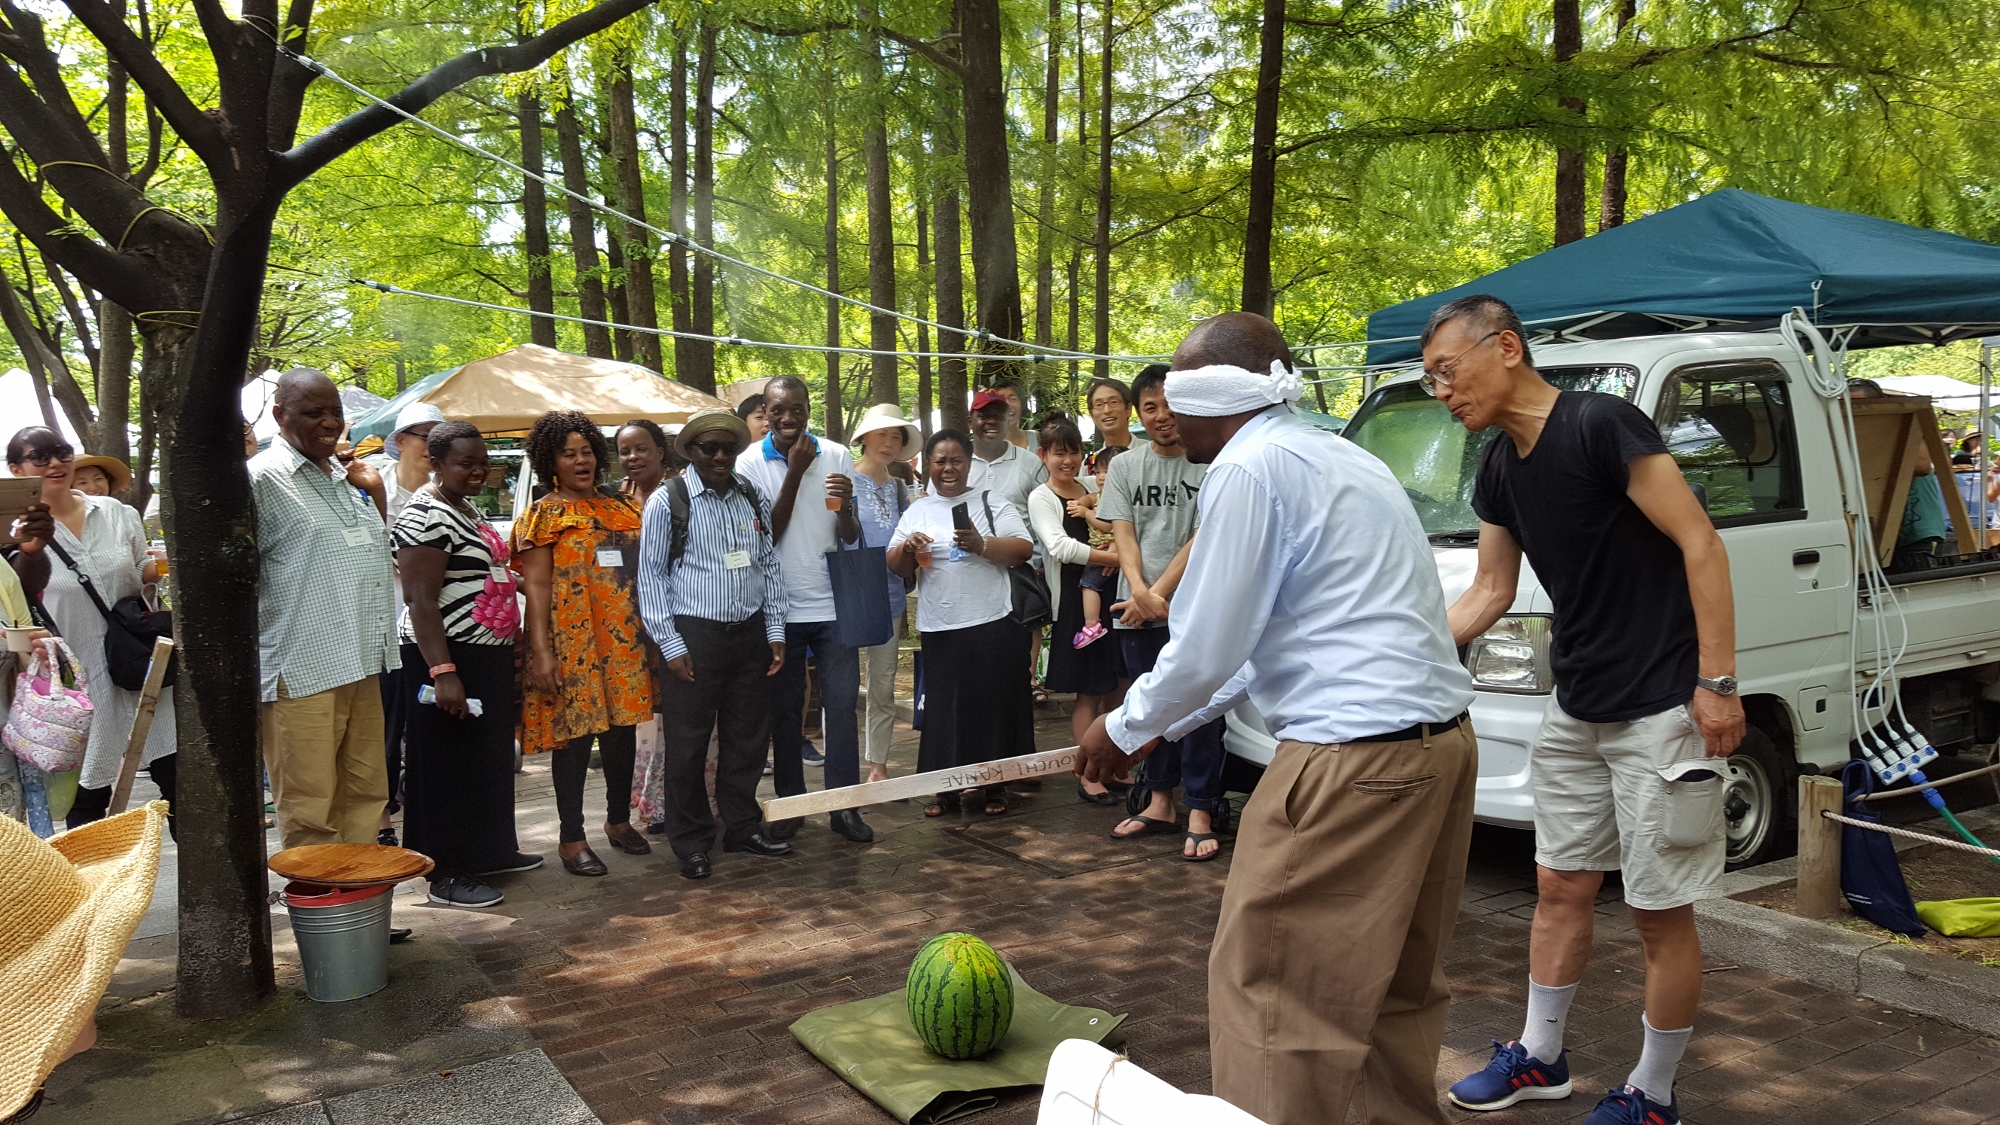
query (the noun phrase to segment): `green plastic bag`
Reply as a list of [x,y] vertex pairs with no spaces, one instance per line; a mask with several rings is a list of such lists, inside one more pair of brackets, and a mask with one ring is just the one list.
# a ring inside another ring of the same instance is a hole
[[1965,899],[1919,902],[1915,904],[1917,915],[1933,930],[1950,937],[2000,937],[2000,898],[1969,898]]

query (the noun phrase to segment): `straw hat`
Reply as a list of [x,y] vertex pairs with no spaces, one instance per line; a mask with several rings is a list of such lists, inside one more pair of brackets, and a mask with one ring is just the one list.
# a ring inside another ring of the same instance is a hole
[[89,825],[43,842],[18,821],[0,816],[0,997],[7,998],[0,1005],[0,1119],[12,1115],[28,1103],[91,1018],[132,935],[148,908],[157,874],[168,804],[159,801]]
[[72,463],[72,474],[75,470],[91,467],[97,468],[104,472],[110,483],[110,493],[116,494],[124,491],[131,484],[132,476],[130,468],[121,460],[112,457],[97,455],[77,456]]
[[720,407],[712,407],[698,411],[687,420],[674,438],[675,450],[682,460],[691,460],[689,447],[698,438],[708,433],[723,432],[734,438],[739,444],[749,445],[750,437],[748,427],[732,410]]
[[899,460],[906,459],[914,455],[922,438],[915,424],[907,419],[899,405],[893,404],[879,404],[869,408],[851,435],[850,447],[858,451],[863,447],[862,437],[868,433],[888,429],[901,429],[903,436],[903,445],[895,457]]

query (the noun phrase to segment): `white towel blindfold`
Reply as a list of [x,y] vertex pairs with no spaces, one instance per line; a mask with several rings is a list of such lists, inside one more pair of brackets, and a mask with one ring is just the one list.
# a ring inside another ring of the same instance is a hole
[[1230,364],[1214,364],[1191,370],[1171,371],[1166,375],[1165,392],[1170,407],[1175,413],[1201,417],[1218,417],[1244,413],[1299,399],[1303,393],[1303,379],[1296,371],[1287,369],[1282,361],[1274,360],[1267,375]]

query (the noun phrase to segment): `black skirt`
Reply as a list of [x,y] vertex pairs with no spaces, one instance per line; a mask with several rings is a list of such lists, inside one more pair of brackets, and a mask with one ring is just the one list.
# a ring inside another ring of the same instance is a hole
[[[1080,581],[1088,566],[1064,563],[1060,568],[1058,582],[1062,602],[1051,635],[1045,685],[1050,691],[1091,696],[1110,695],[1118,689],[1118,671],[1114,643],[1108,635],[1080,650],[1073,646],[1074,635],[1085,625]],[[1088,544],[1090,527],[1080,516],[1065,515],[1064,530],[1071,538]],[[1102,598],[1100,609],[1105,617],[1114,598]]]
[[1034,720],[1027,652],[1028,632],[1004,617],[995,621],[952,631],[920,633],[924,665],[925,720],[920,742],[918,770],[924,772],[1018,756],[1034,751]]
[[403,803],[405,846],[435,860],[431,878],[476,874],[510,865],[519,848],[515,828],[514,739],[517,710],[514,646],[449,642],[449,651],[468,698],[482,701],[483,716],[458,718],[414,698],[420,686],[431,684],[425,659],[415,643],[402,644],[403,684],[408,692]]

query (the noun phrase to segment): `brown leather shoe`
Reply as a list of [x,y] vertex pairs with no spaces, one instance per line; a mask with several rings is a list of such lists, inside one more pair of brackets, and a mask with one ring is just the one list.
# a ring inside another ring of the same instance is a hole
[[608,875],[608,869],[594,852],[586,846],[583,850],[571,857],[563,857],[561,861],[564,869],[574,875],[594,877]]
[[608,840],[613,847],[629,855],[646,855],[652,852],[651,844],[628,823],[623,825],[611,826],[606,829]]

